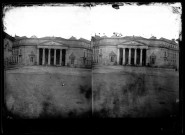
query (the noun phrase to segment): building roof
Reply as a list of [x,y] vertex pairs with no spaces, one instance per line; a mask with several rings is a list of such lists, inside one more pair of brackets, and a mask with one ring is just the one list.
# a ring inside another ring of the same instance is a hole
[[155,41],[153,40],[158,41],[162,41],[172,44],[177,45],[177,44],[174,39],[171,40],[163,38],[157,39],[157,38],[153,36],[150,38],[146,38],[139,36],[129,36],[121,37],[114,35],[110,37],[106,37],[104,36],[102,37],[98,36],[92,37],[92,40],[96,40],[107,39],[117,39],[132,40],[148,40]]
[[78,40],[90,43],[90,41],[86,39],[82,38],[81,38]]
[[34,35],[29,38],[38,38]]
[[72,36],[72,37],[69,38],[69,40],[78,40],[76,38]]
[[14,41],[16,39],[5,32],[3,30],[3,35],[2,35],[4,40],[4,38],[6,38],[11,39],[9,40]]
[[152,36],[152,37],[148,39],[156,39],[156,37]]
[[176,44],[177,46],[177,44],[174,39],[170,40],[162,37],[158,40],[161,40],[172,44]]

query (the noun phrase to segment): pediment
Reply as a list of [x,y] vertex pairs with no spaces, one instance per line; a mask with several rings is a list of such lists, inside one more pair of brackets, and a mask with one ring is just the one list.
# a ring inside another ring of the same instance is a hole
[[145,45],[145,44],[135,41],[126,41],[119,44],[122,45],[141,45],[141,46]]
[[109,56],[116,56],[116,55],[112,50],[111,53],[110,52]]
[[39,44],[40,45],[47,45],[47,46],[51,45],[55,45],[58,46],[56,45],[60,46],[64,44],[54,41],[47,41]]

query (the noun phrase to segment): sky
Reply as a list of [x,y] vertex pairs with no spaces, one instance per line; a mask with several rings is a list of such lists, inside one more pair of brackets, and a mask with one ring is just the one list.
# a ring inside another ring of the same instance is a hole
[[126,36],[141,36],[147,38],[154,36],[158,38],[178,39],[182,28],[181,20],[182,8],[180,3],[170,4],[161,4],[157,3],[149,5],[137,6],[136,3],[132,3],[132,5],[126,5],[122,6],[118,9],[112,8],[112,5],[98,5],[91,7],[87,7],[71,5],[50,6],[48,5],[42,6],[8,7],[4,7],[10,9],[5,12],[4,9],[3,25],[4,23],[5,32],[14,37],[15,35],[20,36],[25,36],[30,37],[34,35],[39,38],[40,37],[51,36],[58,37],[62,37],[67,39],[74,35],[77,39],[84,38],[90,40],[91,36],[98,35],[103,36],[105,35],[109,37],[113,35],[114,32],[121,33],[123,37]]

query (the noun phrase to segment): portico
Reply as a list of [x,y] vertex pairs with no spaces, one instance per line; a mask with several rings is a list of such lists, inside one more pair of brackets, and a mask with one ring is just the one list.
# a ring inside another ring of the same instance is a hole
[[118,56],[117,63],[120,65],[134,65],[145,66],[146,64],[146,57],[147,59],[146,55],[148,47],[146,46],[129,45],[128,45],[118,45]]
[[38,46],[37,51],[37,64],[40,65],[46,65],[51,66],[49,65],[61,66],[65,66],[66,64],[66,49],[68,48],[64,47],[60,47],[46,46]]

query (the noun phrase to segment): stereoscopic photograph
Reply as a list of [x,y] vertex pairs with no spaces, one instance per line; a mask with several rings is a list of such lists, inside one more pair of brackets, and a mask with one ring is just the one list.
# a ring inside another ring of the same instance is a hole
[[3,7],[3,28],[4,68],[4,110],[6,119],[45,119],[92,118],[147,118],[174,117],[179,114],[179,54],[180,50],[179,44],[182,39],[182,7],[181,3],[153,3],[146,5],[139,5],[136,3],[120,3],[116,5],[101,3],[91,3],[57,4],[53,3],[47,4],[29,4],[19,5],[5,4]]

